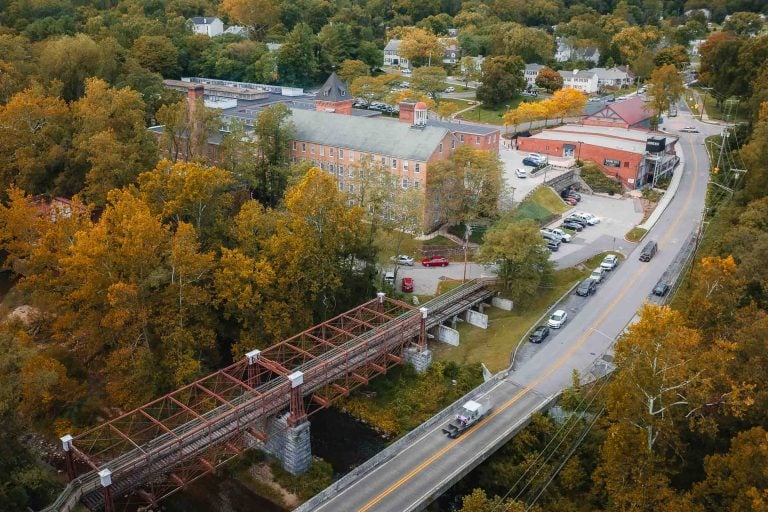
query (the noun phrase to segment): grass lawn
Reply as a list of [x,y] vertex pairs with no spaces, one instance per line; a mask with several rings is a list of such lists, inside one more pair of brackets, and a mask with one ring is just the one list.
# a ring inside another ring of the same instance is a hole
[[571,207],[565,203],[556,192],[549,187],[545,186],[541,186],[534,190],[526,200],[539,205],[554,213],[563,213]]
[[616,254],[621,259],[622,255],[615,252],[606,252],[594,256],[577,266],[555,271],[552,283],[546,287],[541,287],[533,301],[525,306],[508,311],[492,308],[485,310],[489,317],[489,328],[485,330],[463,323],[457,324],[460,335],[460,345],[455,347],[442,343],[436,342],[431,345],[436,360],[454,361],[459,364],[483,363],[494,373],[507,367],[512,353],[524,335],[534,324],[544,312],[574,284],[588,276],[592,269],[596,268],[607,254]]
[[635,242],[639,242],[645,235],[647,233],[647,229],[636,226],[629,231],[625,236],[628,241]]
[[486,331],[461,322],[458,326],[460,334],[460,345],[455,347],[442,343],[432,343],[435,360],[453,361],[459,364],[478,363],[482,362],[493,372],[500,371],[508,366],[511,355],[520,339],[548,307],[580,279],[587,275],[588,271],[571,268],[556,271],[552,284],[546,288],[541,288],[532,302],[525,306],[508,311],[492,308],[485,310],[489,316],[489,327]]
[[540,223],[551,218],[555,215],[567,211],[570,207],[564,203],[560,197],[549,187],[539,187],[529,196],[517,206],[512,215],[513,219],[518,221],[526,219],[530,219]]
[[[749,114],[747,108],[739,102],[736,98],[732,98],[723,103],[722,108],[719,107],[715,98],[708,92],[697,88],[697,91],[704,101],[706,113],[712,119],[716,119],[730,121],[747,121]],[[685,99],[689,106],[696,101],[690,101],[687,94]],[[700,114],[698,108],[692,108],[691,111],[696,114]]]
[[493,107],[482,105],[457,117],[470,121],[474,121],[484,123],[502,125],[503,123],[503,116],[508,109],[515,109],[522,101],[530,101],[530,98],[523,98],[522,96],[511,100],[495,108]]

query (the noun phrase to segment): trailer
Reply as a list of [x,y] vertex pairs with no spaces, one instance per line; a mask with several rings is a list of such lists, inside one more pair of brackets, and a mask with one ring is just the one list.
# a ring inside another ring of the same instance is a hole
[[481,403],[471,400],[463,405],[461,410],[457,415],[442,431],[445,434],[450,438],[455,439],[460,435],[482,419],[488,412],[488,411]]

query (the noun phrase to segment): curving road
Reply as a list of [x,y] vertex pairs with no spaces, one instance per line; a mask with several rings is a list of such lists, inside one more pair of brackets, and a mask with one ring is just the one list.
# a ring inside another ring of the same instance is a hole
[[709,172],[707,155],[703,144],[704,136],[719,132],[719,127],[698,123],[688,113],[681,110],[679,117],[667,123],[666,129],[673,132],[685,125],[694,125],[700,128],[702,134],[681,134],[680,142],[686,161],[680,185],[674,198],[647,237],[658,242],[660,250],[649,264],[637,261],[642,242],[612,274],[599,291],[574,313],[562,330],[545,342],[533,356],[479,399],[493,407],[492,414],[459,439],[451,440],[441,434],[439,425],[421,435],[410,447],[374,469],[321,505],[300,509],[330,512],[383,512],[421,510],[459,477],[465,474],[487,457],[492,451],[513,433],[547,397],[569,386],[573,368],[583,371],[591,366],[595,360],[608,351],[613,341],[633,318],[641,305],[698,223],[703,209]]

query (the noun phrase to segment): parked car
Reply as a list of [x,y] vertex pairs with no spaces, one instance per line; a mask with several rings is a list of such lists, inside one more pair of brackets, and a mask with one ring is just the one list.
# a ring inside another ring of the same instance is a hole
[[426,267],[432,267],[439,266],[444,267],[448,265],[450,261],[446,258],[441,256],[432,256],[427,258],[422,259],[422,265]]
[[413,266],[414,264],[414,260],[412,257],[405,255],[399,255],[391,258],[392,261],[399,265]]
[[569,196],[570,197],[567,197],[563,198],[563,201],[571,206],[575,206],[579,203],[578,202],[576,199]]
[[545,163],[546,162],[542,160],[538,160],[530,157],[525,157],[523,160],[523,164],[529,166],[538,167]]
[[515,171],[516,176],[519,178],[527,178],[528,174],[526,170],[518,168]]
[[451,93],[455,92],[455,88],[451,86],[450,86],[445,89],[445,93]]
[[670,288],[670,284],[662,279],[656,285],[653,289],[653,294],[657,296],[661,297],[665,296],[668,292]]
[[590,213],[586,212],[576,212],[570,215],[572,217],[583,220],[586,224],[590,225],[594,225],[600,223],[600,219]]
[[589,277],[580,283],[576,290],[577,295],[586,297],[596,292],[597,288],[597,281]]
[[558,329],[562,327],[567,321],[567,313],[563,310],[557,310],[551,315],[548,321],[548,327]]
[[696,127],[692,126],[686,126],[682,128],[681,127],[680,132],[689,133],[699,133],[699,131]]
[[579,223],[566,220],[563,223],[560,227],[560,229],[569,229],[577,232],[581,232],[584,228],[584,226],[583,225]]
[[394,272],[395,271],[389,270],[388,270],[384,272],[383,280],[385,284],[390,284],[388,285],[394,286],[395,277]]
[[540,343],[549,336],[550,330],[546,325],[540,325],[533,331],[529,337],[529,341],[533,343]]
[[572,190],[570,191],[568,191],[566,197],[570,197],[574,199],[576,199],[576,201],[581,201],[582,197],[581,194],[578,193]]
[[590,278],[595,280],[598,284],[599,283],[603,280],[605,274],[605,270],[601,267],[596,267],[598,268],[594,269],[590,275]]
[[551,230],[552,233],[560,237],[561,242],[568,243],[572,240],[572,236],[561,229],[557,228]]
[[401,282],[401,290],[403,293],[407,293],[415,291],[414,290],[414,281],[412,277],[404,277]]
[[614,254],[608,254],[603,260],[600,265],[600,267],[607,271],[613,270],[617,266],[618,262],[618,256]]
[[530,153],[526,156],[533,159],[541,161],[545,161],[545,156],[541,154],[537,153]]
[[579,225],[583,228],[587,226],[588,225],[587,221],[579,216],[574,215],[576,214],[572,214],[570,215],[564,219],[564,222],[575,223]]
[[401,70],[401,73],[405,75],[409,75],[413,72],[408,68],[406,68]]
[[560,242],[551,240],[546,240],[546,245],[549,250],[553,252],[557,252],[559,250]]

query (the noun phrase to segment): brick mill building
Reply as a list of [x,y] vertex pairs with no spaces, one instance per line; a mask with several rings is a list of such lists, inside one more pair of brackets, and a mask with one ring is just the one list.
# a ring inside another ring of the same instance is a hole
[[[225,95],[236,98],[236,105],[230,104],[222,110],[222,118],[226,121],[237,119],[252,127],[261,109],[276,102],[286,103],[292,110],[291,121],[294,127],[294,137],[290,146],[290,157],[295,162],[305,160],[335,176],[340,190],[354,194],[353,170],[365,159],[381,164],[397,178],[398,186],[404,189],[412,188],[425,192],[429,185],[429,167],[436,162],[448,158],[457,147],[464,146],[498,152],[500,133],[498,128],[481,125],[447,122],[430,119],[426,104],[419,102],[401,102],[398,118],[388,118],[371,111],[353,108],[354,100],[343,81],[333,72],[315,96],[279,94],[280,87],[273,86],[271,91],[256,90],[249,92],[241,85],[236,87],[226,86],[220,81],[203,85],[193,82],[167,81],[166,85],[178,90],[186,88],[188,98],[192,100],[208,94],[207,89],[220,100]],[[209,157],[214,161],[223,134],[214,134],[209,140]],[[425,216],[425,228],[429,229],[441,224],[441,219]],[[162,132],[162,127],[152,127],[156,133]]]
[[642,99],[635,98],[609,104],[592,114],[583,117],[579,124],[570,124],[544,130],[530,137],[517,139],[520,151],[534,152],[552,156],[573,158],[593,162],[601,166],[605,173],[620,180],[625,187],[632,189],[654,184],[660,179],[670,174],[679,160],[675,151],[676,137],[666,133],[649,131],[651,114]]

